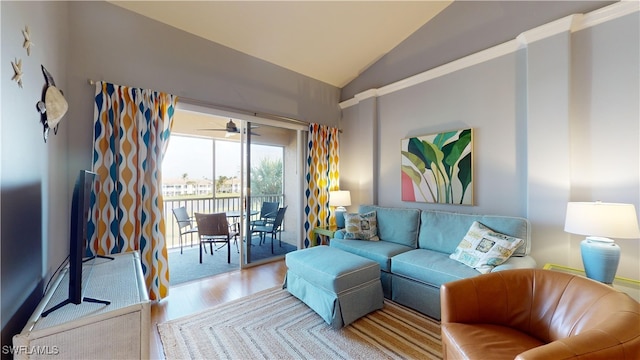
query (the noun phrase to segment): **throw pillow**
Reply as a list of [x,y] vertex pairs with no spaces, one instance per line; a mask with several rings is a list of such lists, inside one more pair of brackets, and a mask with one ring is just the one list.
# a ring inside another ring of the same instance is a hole
[[510,236],[496,232],[480,223],[475,221],[471,226],[466,234],[454,252],[450,256],[451,259],[458,261],[477,270],[481,273],[488,273],[496,266],[507,260],[520,245],[524,243],[523,239]]
[[379,239],[377,235],[377,219],[376,212],[372,211],[364,214],[350,213],[345,214],[345,230],[344,239],[358,239],[374,241],[378,241]]

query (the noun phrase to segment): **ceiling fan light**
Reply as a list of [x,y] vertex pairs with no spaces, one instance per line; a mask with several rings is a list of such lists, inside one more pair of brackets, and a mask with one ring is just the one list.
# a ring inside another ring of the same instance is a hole
[[237,127],[233,121],[231,120],[230,119],[226,126],[226,128],[227,132],[238,133],[239,131]]

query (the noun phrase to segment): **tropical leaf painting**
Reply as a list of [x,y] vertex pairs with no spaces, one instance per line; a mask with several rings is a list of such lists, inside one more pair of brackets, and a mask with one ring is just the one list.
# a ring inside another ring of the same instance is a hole
[[473,192],[472,129],[465,129],[403,139],[401,143],[401,155],[402,201],[473,205]]

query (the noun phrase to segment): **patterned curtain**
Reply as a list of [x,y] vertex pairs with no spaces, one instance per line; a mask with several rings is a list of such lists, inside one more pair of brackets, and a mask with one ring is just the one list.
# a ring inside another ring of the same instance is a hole
[[144,89],[132,88],[98,81],[96,85],[94,115],[93,169],[100,177],[100,186],[93,205],[88,237],[92,239],[90,253],[99,255],[112,254],[130,251],[139,251],[146,283],[150,299],[159,300],[168,294],[169,278],[163,209],[161,166],[164,153],[168,144],[177,97]]
[[328,195],[330,191],[339,190],[339,152],[338,129],[311,123],[309,127],[309,135],[307,165],[306,186],[305,192],[306,200],[305,213],[306,217],[304,226],[305,232],[304,246],[308,247],[318,245],[311,242],[311,232],[315,227],[322,226],[335,225],[335,218],[330,212]]

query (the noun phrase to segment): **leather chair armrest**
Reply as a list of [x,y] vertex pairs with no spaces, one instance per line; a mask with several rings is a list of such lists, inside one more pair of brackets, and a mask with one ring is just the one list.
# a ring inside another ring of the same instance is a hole
[[475,323],[481,323],[511,326],[515,323],[521,323],[529,316],[532,288],[532,276],[534,269],[516,269],[507,272],[499,271],[446,283],[441,286],[441,314],[442,322]]
[[480,306],[479,299],[477,295],[477,287],[472,278],[469,278],[442,284],[440,289],[441,307],[441,322],[446,323],[450,322],[467,323],[477,322],[479,320],[477,316]]
[[520,354],[515,358],[518,360],[535,360],[558,359],[625,359],[634,354],[637,355],[638,346],[640,340],[622,343],[618,338],[599,329],[597,330],[587,331],[578,335],[563,338],[535,348],[531,349]]
[[559,341],[556,341],[528,350],[516,356],[515,360],[536,360],[559,359],[572,359],[575,355],[575,353],[572,353],[568,347],[566,347],[564,343]]

